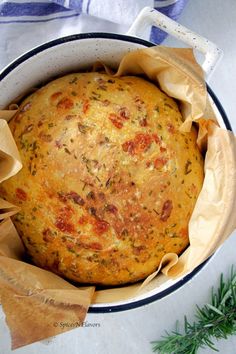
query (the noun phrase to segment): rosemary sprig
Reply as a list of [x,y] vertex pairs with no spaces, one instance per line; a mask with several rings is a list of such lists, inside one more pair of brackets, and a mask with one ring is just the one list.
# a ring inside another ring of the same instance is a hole
[[232,266],[229,279],[225,282],[222,274],[221,274],[219,287],[217,291],[212,290],[211,303],[207,304],[201,308],[197,306],[197,311],[195,316],[197,321],[190,324],[185,315],[183,330],[179,331],[179,323],[176,324],[176,330],[170,333],[166,332],[166,335],[162,337],[164,339],[152,342],[153,352],[161,354],[196,354],[199,348],[210,347],[213,351],[218,351],[213,343],[213,339],[227,339],[227,337],[236,333],[236,269]]

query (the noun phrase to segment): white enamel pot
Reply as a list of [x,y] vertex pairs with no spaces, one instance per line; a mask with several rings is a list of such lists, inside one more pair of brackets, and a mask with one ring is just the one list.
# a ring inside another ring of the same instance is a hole
[[[155,10],[150,8],[144,8],[139,15],[130,29],[127,35],[123,35],[104,33],[95,33],[77,34],[52,41],[35,48],[18,58],[3,70],[0,74],[0,109],[4,108],[17,97],[28,90],[52,79],[70,72],[76,72],[85,69],[98,60],[99,60],[113,67],[117,67],[122,57],[128,52],[142,48],[154,46],[153,43],[143,40],[137,37],[139,33],[144,31],[147,26],[153,25],[158,27],[181,40],[190,46],[202,52],[205,56],[205,60],[202,66],[208,77],[213,71],[221,55],[220,50],[212,43],[187,29]],[[192,272],[181,279],[167,281],[164,285],[158,286],[158,280],[153,282],[146,287],[145,291],[131,299],[114,303],[92,304],[89,310],[91,312],[106,312],[127,310],[133,308],[155,301],[177,290],[187,282],[209,262],[207,260]],[[226,115],[220,103],[208,85],[207,86],[209,96],[221,126],[231,130],[231,127]]]

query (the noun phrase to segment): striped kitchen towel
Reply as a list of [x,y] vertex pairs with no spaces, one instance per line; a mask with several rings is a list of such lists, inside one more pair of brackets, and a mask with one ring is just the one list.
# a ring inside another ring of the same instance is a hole
[[[102,32],[125,33],[143,7],[150,6],[155,8],[174,19],[177,19],[188,0],[160,0],[156,1],[150,0],[14,0],[8,1],[4,0],[0,0],[0,69],[4,66],[24,52],[46,41],[71,34],[89,32]],[[160,30],[153,27],[148,33],[144,34],[144,38],[158,44],[164,40],[166,34]]]

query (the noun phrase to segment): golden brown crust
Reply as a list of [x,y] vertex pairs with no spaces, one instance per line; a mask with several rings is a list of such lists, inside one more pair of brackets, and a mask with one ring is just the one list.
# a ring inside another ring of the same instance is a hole
[[163,255],[169,252],[181,253],[188,244],[188,223],[203,182],[203,163],[201,155],[196,145],[196,133],[194,129],[189,133],[180,133],[179,128],[182,122],[182,118],[176,103],[151,83],[136,77],[127,77],[115,78],[101,73],[88,73],[84,74],[71,74],[53,81],[30,96],[23,102],[18,113],[9,123],[22,157],[23,168],[17,175],[2,184],[1,189],[6,199],[22,207],[21,212],[14,217],[14,223],[29,253],[36,264],[77,282],[111,285],[137,281],[145,277],[157,268]]

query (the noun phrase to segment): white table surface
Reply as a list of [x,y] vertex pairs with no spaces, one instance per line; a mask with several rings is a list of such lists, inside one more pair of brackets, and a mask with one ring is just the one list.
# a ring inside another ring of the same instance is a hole
[[[160,338],[165,329],[172,330],[177,319],[182,320],[185,313],[191,321],[194,315],[195,304],[202,305],[208,301],[212,286],[217,286],[221,272],[228,274],[232,264],[236,264],[236,231],[221,248],[205,268],[183,287],[176,292],[158,301],[137,309],[111,314],[88,314],[86,320],[91,323],[99,323],[101,327],[78,328],[48,340],[34,344],[15,350],[15,354],[52,354],[56,353],[83,354],[111,354],[128,354],[132,353],[147,354],[152,352],[150,342]],[[224,52],[224,56],[209,84],[220,100],[229,118],[233,128],[236,132],[236,102],[235,98],[236,88],[236,0],[230,0],[224,1],[220,0],[190,0],[183,13],[179,22],[215,42]],[[4,320],[4,315],[0,310],[0,353],[5,354],[11,353],[9,332]],[[215,343],[221,354],[236,354],[236,336]],[[199,350],[199,354],[205,353],[210,354],[214,352],[208,348],[204,350]],[[175,40],[169,39],[165,43],[172,45],[176,44]]]

